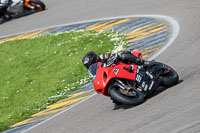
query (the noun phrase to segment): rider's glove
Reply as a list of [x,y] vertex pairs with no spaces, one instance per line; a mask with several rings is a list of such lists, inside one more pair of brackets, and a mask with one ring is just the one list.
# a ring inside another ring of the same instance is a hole
[[106,66],[109,67],[116,61],[119,60],[120,56],[119,54],[112,54],[110,58],[107,59],[107,61]]

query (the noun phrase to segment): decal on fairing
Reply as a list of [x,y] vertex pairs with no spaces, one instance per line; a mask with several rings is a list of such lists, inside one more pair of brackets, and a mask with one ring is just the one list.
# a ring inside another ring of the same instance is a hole
[[[151,74],[147,71],[145,72],[143,68],[144,67],[138,66],[137,73],[135,80],[138,82],[139,86],[141,86],[142,87],[144,91],[150,91],[151,90],[154,83],[153,79],[153,75]],[[149,80],[147,82],[146,78],[148,78],[149,76]]]
[[119,70],[119,68],[114,68],[112,72],[116,75],[118,74]]

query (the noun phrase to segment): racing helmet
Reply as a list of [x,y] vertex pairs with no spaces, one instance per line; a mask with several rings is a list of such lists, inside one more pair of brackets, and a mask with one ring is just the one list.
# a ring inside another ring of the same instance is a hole
[[92,51],[89,52],[83,57],[82,62],[87,69],[92,65],[92,64],[97,63],[98,59],[98,56]]

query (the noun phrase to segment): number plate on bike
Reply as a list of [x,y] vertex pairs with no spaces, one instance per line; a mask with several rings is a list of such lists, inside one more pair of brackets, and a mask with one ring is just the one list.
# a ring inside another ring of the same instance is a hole
[[154,83],[153,79],[153,75],[152,75],[148,72],[146,70],[145,71],[143,67],[139,66],[138,65],[137,73],[135,79],[136,80],[138,85],[145,91],[150,91],[151,90]]

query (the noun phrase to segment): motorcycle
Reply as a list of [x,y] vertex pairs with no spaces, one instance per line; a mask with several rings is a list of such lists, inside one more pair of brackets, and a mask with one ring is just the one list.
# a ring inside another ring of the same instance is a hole
[[[178,74],[174,69],[167,65],[159,62],[155,62],[152,66],[142,66],[136,65],[132,63],[125,64],[125,63],[118,61],[113,61],[112,65],[109,67],[103,67],[101,62],[96,63],[90,66],[88,70],[91,76],[92,76],[92,80],[94,88],[97,93],[102,94],[106,96],[111,97],[114,103],[118,104],[131,105],[137,105],[143,102],[145,98],[146,97],[156,90],[159,86],[170,87],[177,84],[179,80],[179,78]],[[142,58],[142,54],[138,51],[140,50],[135,49],[131,53],[136,56]]]
[[13,1],[9,0],[8,4],[1,9],[0,14],[1,20],[0,22],[2,23],[9,20],[13,18],[17,18],[31,14],[37,12],[45,10],[46,8],[45,4],[42,1],[38,0],[22,0],[13,7],[11,6]]

